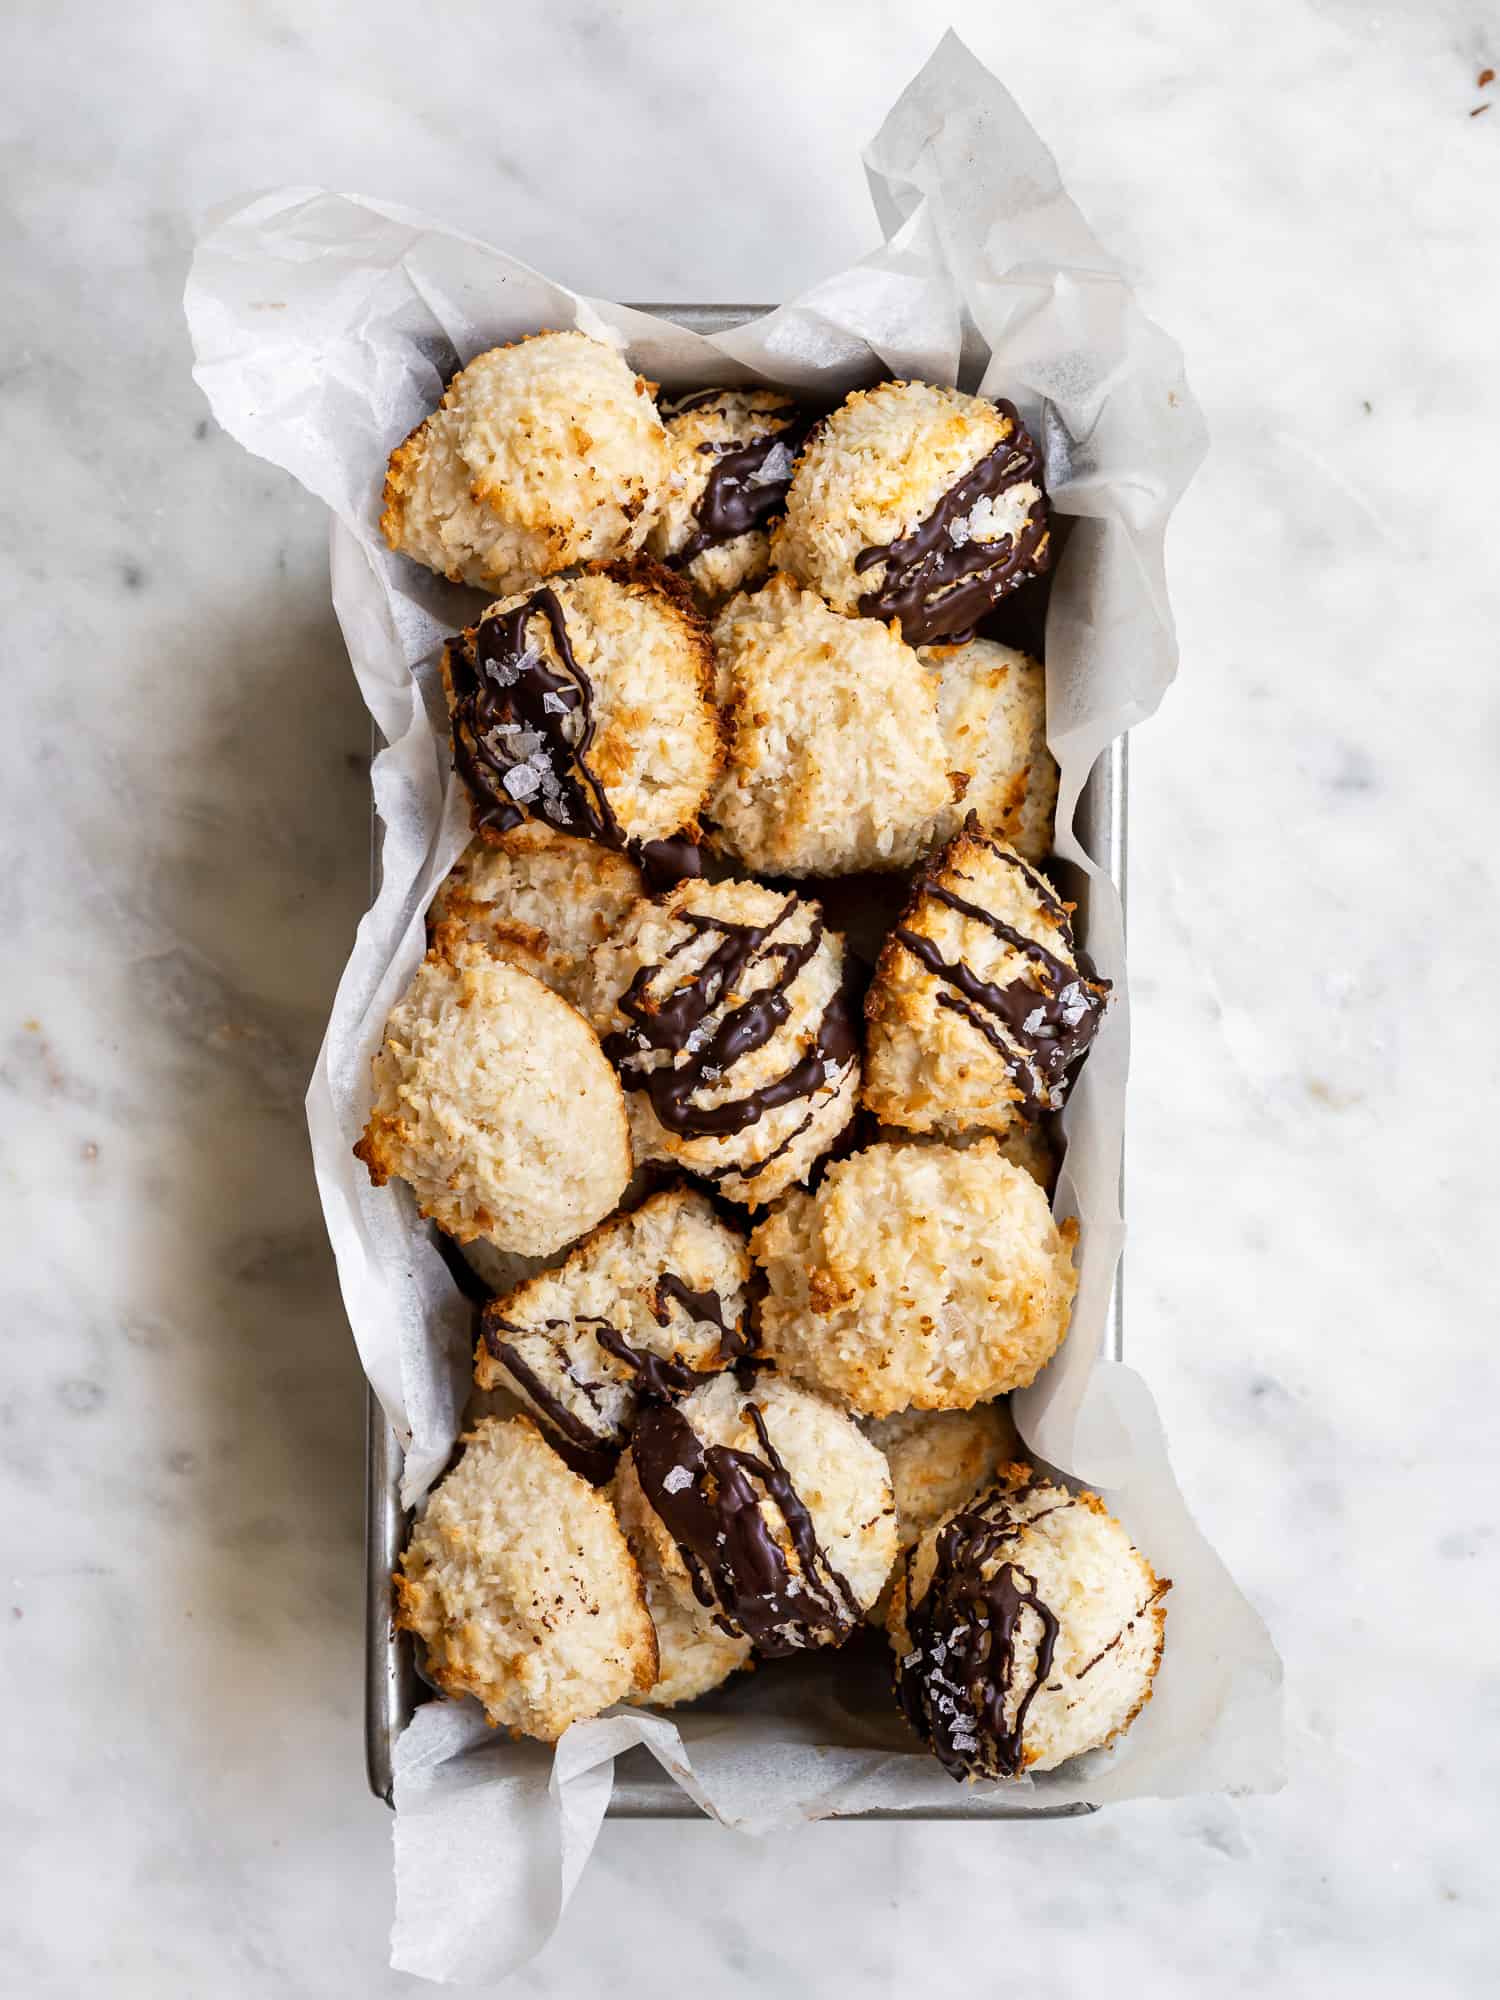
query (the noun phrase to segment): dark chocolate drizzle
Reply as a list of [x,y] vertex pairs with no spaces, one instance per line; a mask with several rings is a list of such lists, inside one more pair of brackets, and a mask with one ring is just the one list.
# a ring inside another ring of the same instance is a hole
[[669,1272],[662,1275],[655,1284],[651,1310],[658,1324],[665,1327],[671,1322],[670,1300],[678,1302],[694,1322],[717,1325],[720,1333],[719,1358],[727,1362],[741,1358],[751,1351],[751,1342],[742,1324],[738,1323],[732,1328],[726,1324],[724,1302],[716,1291],[692,1291],[679,1275]]
[[698,1371],[673,1357],[662,1357],[648,1350],[633,1347],[618,1330],[608,1323],[602,1322],[595,1327],[595,1337],[600,1347],[624,1363],[636,1375],[640,1393],[664,1401],[687,1394],[704,1382],[709,1381],[717,1370]]
[[[785,417],[764,435],[743,443],[704,441],[696,450],[714,461],[704,488],[693,508],[696,530],[669,561],[674,568],[684,568],[705,551],[756,529],[783,510],[792,472],[768,479],[759,476],[775,448],[783,445],[794,460],[806,437],[811,420],[789,404]],[[708,405],[724,391],[705,391],[678,404],[671,414]]]
[[[760,1445],[760,1455],[724,1446],[704,1446],[686,1417],[671,1405],[653,1405],[642,1411],[632,1444],[633,1462],[644,1493],[671,1535],[688,1570],[696,1598],[726,1631],[744,1635],[767,1657],[784,1656],[811,1645],[843,1643],[860,1621],[860,1607],[849,1585],[820,1546],[812,1520],[769,1437],[760,1409],[752,1401],[746,1405]],[[767,1499],[778,1509],[798,1558],[799,1573],[793,1572],[761,1509]]]
[[[941,640],[955,644],[972,637],[978,620],[1002,597],[1046,570],[1050,557],[1049,515],[1042,483],[1042,457],[1011,403],[997,399],[995,406],[1016,428],[950,488],[916,529],[887,545],[867,547],[855,560],[858,575],[882,562],[886,566],[879,586],[858,599],[859,612],[885,620],[899,618],[906,642],[917,647]],[[984,498],[994,499],[1013,486],[1034,483],[1040,492],[1019,535],[954,544],[949,530]]]
[[[593,1428],[568,1407],[527,1361],[511,1339],[503,1337],[542,1333],[549,1336],[563,1373],[577,1387],[590,1407],[598,1411],[597,1385],[575,1373],[554,1330],[574,1323],[566,1320],[551,1320],[536,1328],[516,1326],[487,1307],[482,1319],[481,1338],[486,1349],[511,1375],[544,1422],[562,1456],[584,1476],[596,1482],[608,1478],[625,1437],[604,1427]],[[602,1346],[601,1329],[608,1328],[607,1321],[590,1321]]]
[[[906,1719],[947,1770],[959,1780],[975,1774],[1015,1777],[1023,1767],[1024,1731],[1031,1705],[1051,1671],[1059,1629],[1058,1617],[1038,1595],[1034,1577],[1002,1552],[1032,1524],[1054,1508],[1041,1510],[1027,1521],[1008,1511],[1019,1494],[996,1494],[977,1508],[956,1515],[938,1534],[935,1567],[925,1596],[905,1616],[912,1649],[896,1663],[897,1694]],[[1028,1613],[1038,1625],[1035,1659],[1026,1686],[1019,1686],[1018,1642]]]
[[[934,941],[901,924],[892,932],[895,939],[954,992],[939,995],[939,1003],[968,1021],[1000,1055],[1021,1094],[1020,1107],[1025,1118],[1061,1106],[1070,1070],[1082,1060],[1096,1033],[1107,1003],[1110,982],[1094,979],[977,904],[957,894],[929,875],[920,882],[914,906],[927,896],[984,926],[1027,961],[1033,973],[1001,986],[979,978],[965,962],[946,960]],[[1074,948],[1067,910],[1040,876],[1013,852],[987,839],[984,843],[998,858],[1021,872],[1046,909],[1057,918],[1068,949]],[[970,825],[969,837],[982,839]]]
[[731,392],[722,387],[708,387],[668,399],[660,405],[662,417],[668,420],[711,405],[726,397]]
[[[698,1092],[714,1088],[741,1058],[764,1046],[790,1016],[790,989],[803,967],[812,959],[825,933],[821,918],[814,918],[804,941],[780,940],[775,936],[800,903],[792,894],[773,918],[763,925],[748,925],[684,908],[676,913],[689,932],[662,963],[641,967],[616,1004],[632,1025],[605,1036],[603,1045],[626,1089],[646,1092],[658,1121],[676,1137],[733,1137],[771,1110],[811,1096],[829,1083],[828,1066],[842,1071],[854,1058],[858,1045],[847,997],[842,989],[829,1001],[811,1045],[781,1076],[742,1095],[711,1106],[694,1102]],[[718,939],[704,964],[661,998],[653,987],[670,960],[704,934]],[[707,1023],[716,1006],[758,966],[773,962],[776,976],[752,996],[727,1009],[712,1030]],[[674,1059],[663,1066],[647,1066],[650,1056],[664,1051]]]
[[[582,1375],[568,1353],[562,1332],[575,1326],[589,1329],[599,1348],[630,1370],[638,1394],[668,1401],[687,1394],[720,1372],[718,1367],[698,1370],[677,1358],[634,1346],[606,1317],[588,1315],[521,1326],[504,1319],[491,1303],[481,1318],[481,1339],[486,1350],[515,1380],[570,1461],[592,1478],[607,1477],[615,1456],[626,1440],[629,1428],[605,1421],[598,1392],[611,1384]],[[652,1315],[663,1328],[671,1324],[670,1299],[680,1302],[693,1320],[719,1328],[718,1363],[728,1363],[749,1354],[752,1343],[740,1327],[726,1325],[724,1303],[716,1291],[693,1292],[677,1274],[668,1272],[656,1279],[651,1302]],[[568,1406],[516,1345],[520,1337],[543,1338],[550,1346],[560,1371],[601,1419],[595,1426]]]
[[[636,858],[653,894],[702,871],[697,845],[682,836],[642,843],[627,837],[587,756],[596,732],[593,682],[573,653],[561,600],[545,585],[512,611],[482,619],[471,637],[463,635],[449,646],[449,671],[453,689],[452,736],[455,765],[472,797],[474,825],[502,832],[518,827],[529,814],[560,832],[588,838]],[[533,618],[546,620],[562,672],[555,672],[527,638]]]

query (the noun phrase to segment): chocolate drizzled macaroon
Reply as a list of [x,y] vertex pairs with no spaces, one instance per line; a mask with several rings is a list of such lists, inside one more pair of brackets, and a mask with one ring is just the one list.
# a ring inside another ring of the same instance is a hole
[[972,813],[984,831],[1009,843],[1028,860],[1039,863],[1052,850],[1059,774],[1046,740],[1045,670],[1039,662],[1014,648],[978,638],[964,644],[923,649],[921,659],[937,673],[938,718],[956,799],[938,815],[932,830],[935,843],[952,839]]
[[494,1724],[549,1742],[622,1697],[651,1688],[658,1672],[658,1651],[641,1575],[606,1497],[570,1471],[527,1418],[486,1419],[467,1437],[460,1461],[431,1495],[394,1577],[395,1623],[424,1641],[428,1676],[449,1695],[474,1694]]
[[638,1158],[670,1161],[715,1184],[722,1195],[753,1206],[766,1202],[803,1176],[839,1135],[851,1114],[858,1094],[858,1045],[849,1002],[843,941],[826,929],[817,903],[751,882],[691,880],[661,898],[638,902],[613,937],[594,954],[593,1016],[627,1093]]
[[789,395],[774,389],[710,389],[692,393],[660,406],[673,452],[666,488],[647,540],[650,553],[680,571],[701,597],[712,604],[761,581],[769,571],[769,523],[782,512],[795,458],[805,436],[808,422]]
[[389,1017],[373,1065],[374,1097],[366,1130],[354,1149],[378,1187],[394,1176],[409,1184],[421,1211],[461,1244],[481,1236],[500,1249],[545,1256],[574,1240],[616,1206],[633,1169],[620,1084],[587,1021],[539,980],[454,934],[430,950]]
[[1166,1581],[1159,1580],[1096,1495],[1053,1486],[1023,1465],[1011,1465],[990,1493],[926,1532],[897,1571],[889,1622],[898,1697],[908,1722],[955,1778],[1008,1779],[1027,1771],[1044,1771],[1112,1741],[1127,1728],[1150,1697],[1164,1642]]
[[530,820],[505,832],[490,832],[474,840],[446,877],[429,911],[429,926],[434,935],[452,923],[473,943],[520,966],[574,1004],[582,1006],[586,992],[589,954],[609,934],[643,890],[641,871],[630,858],[597,842],[556,833],[542,821]]
[[728,748],[723,779],[709,806],[717,846],[753,871],[795,876],[826,875],[908,867],[930,846],[932,822],[953,800],[948,758],[938,726],[935,679],[893,629],[870,620],[842,618],[786,575],[777,575],[757,595],[736,597],[713,626],[719,691],[727,716]]
[[626,556],[642,548],[652,512],[666,487],[671,450],[648,383],[636,375],[615,349],[578,331],[543,332],[480,355],[452,379],[438,409],[390,455],[381,528],[389,545],[455,581],[503,593],[520,591],[575,564]]
[[1110,988],[1081,966],[1068,910],[1044,877],[1014,850],[970,826],[942,851],[915,884],[906,910],[884,944],[866,1003],[868,1033],[865,1104],[883,1123],[919,1132],[956,1132],[975,1127],[999,1131],[1062,1106],[1072,1074],[1087,1052],[1103,1014]]
[[676,1399],[749,1352],[745,1291],[750,1269],[745,1243],[700,1193],[679,1188],[652,1196],[636,1210],[609,1220],[573,1250],[560,1268],[535,1278],[484,1308],[474,1374],[480,1390],[508,1387],[523,1399],[553,1444],[587,1477],[607,1477],[634,1424],[642,1395]]
[[1056,1224],[1040,1186],[987,1138],[962,1148],[918,1142],[879,1142],[830,1165],[815,1193],[793,1189],[752,1233],[751,1252],[769,1284],[759,1315],[762,1348],[779,1368],[871,1417],[907,1409],[965,1409],[1033,1381],[1066,1335],[1076,1283],[1072,1254],[1076,1223]]
[[773,560],[818,591],[841,613],[898,621],[909,645],[964,639],[998,600],[1047,568],[1050,531],[1040,455],[1012,405],[917,381],[894,381],[852,394],[810,438],[793,474],[784,519],[773,542]]
[[645,560],[631,565],[612,565],[494,604],[444,651],[443,670],[450,710],[454,763],[472,798],[475,827],[504,833],[529,819],[638,857],[649,871],[673,860],[664,850],[679,834],[696,835],[697,816],[718,773],[721,755],[708,634],[682,583]]
[[787,1381],[763,1376],[749,1388],[723,1374],[679,1404],[652,1404],[642,1411],[620,1474],[623,1505],[649,1536],[666,1582],[683,1602],[708,1609],[721,1631],[749,1639],[767,1657],[845,1642],[883,1586],[896,1552],[896,1526],[889,1471],[882,1455],[835,1405]]
[[690,1594],[682,1595],[669,1583],[657,1552],[657,1541],[647,1523],[653,1513],[636,1480],[622,1471],[617,1474],[610,1492],[619,1520],[643,1578],[648,1608],[657,1636],[659,1662],[657,1679],[648,1690],[630,1692],[625,1698],[636,1706],[671,1707],[693,1700],[715,1689],[737,1671],[753,1663],[749,1639],[722,1630],[713,1613]]

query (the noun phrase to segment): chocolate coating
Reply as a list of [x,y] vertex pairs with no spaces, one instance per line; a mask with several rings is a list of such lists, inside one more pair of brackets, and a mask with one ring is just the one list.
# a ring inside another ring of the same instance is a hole
[[[595,1430],[569,1409],[520,1353],[510,1336],[553,1329],[570,1323],[565,1321],[548,1321],[544,1330],[517,1327],[486,1307],[481,1321],[481,1338],[486,1348],[503,1365],[525,1392],[545,1426],[551,1442],[568,1464],[591,1482],[600,1483],[610,1476],[620,1444],[602,1430]],[[553,1343],[562,1366],[595,1411],[599,1408],[596,1386],[573,1373],[567,1365],[560,1340]]]
[[[885,563],[881,585],[859,598],[860,613],[886,620],[899,618],[906,642],[915,648],[943,640],[953,644],[973,637],[977,622],[1000,598],[1047,569],[1050,558],[1049,514],[1042,486],[1042,457],[1011,403],[996,399],[995,407],[1015,425],[1012,435],[992,450],[945,493],[929,515],[911,533],[887,545],[867,548],[854,561],[857,574]],[[1035,484],[1040,491],[1019,534],[992,541],[953,541],[952,524],[964,519],[980,501],[1022,484]]]
[[656,1281],[652,1312],[659,1325],[667,1326],[671,1318],[669,1300],[678,1301],[694,1322],[716,1324],[720,1331],[719,1354],[723,1361],[741,1359],[751,1351],[752,1341],[742,1324],[731,1328],[725,1322],[723,1301],[716,1291],[692,1291],[676,1273],[665,1273]]

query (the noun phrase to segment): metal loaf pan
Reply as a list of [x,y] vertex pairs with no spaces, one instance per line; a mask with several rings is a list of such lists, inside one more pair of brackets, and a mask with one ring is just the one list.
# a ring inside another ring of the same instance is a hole
[[[367,1391],[365,1732],[367,1773],[372,1793],[391,1804],[394,1747],[427,1689],[416,1673],[410,1636],[393,1630],[390,1580],[411,1523],[400,1502],[401,1449],[373,1393]],[[1075,823],[1080,843],[1124,897],[1127,805],[1127,749],[1122,736],[1101,755],[1082,794]],[[666,1775],[644,1749],[635,1749],[618,1761],[608,1816],[631,1819],[698,1819],[700,1810]],[[1002,1791],[988,1794],[955,1785],[951,1801],[912,1812],[873,1810],[846,1816],[861,1819],[992,1820],[1073,1817],[1094,1810],[1088,1805],[1028,1809],[1009,1802]],[[772,309],[761,305],[652,304],[635,308],[704,334],[741,326]],[[1117,1267],[1105,1333],[1105,1353],[1122,1358],[1122,1273]],[[1086,879],[1067,886],[1078,905],[1075,928],[1082,949],[1089,950],[1090,917]],[[505,1740],[497,1736],[493,1754],[504,1757]]]

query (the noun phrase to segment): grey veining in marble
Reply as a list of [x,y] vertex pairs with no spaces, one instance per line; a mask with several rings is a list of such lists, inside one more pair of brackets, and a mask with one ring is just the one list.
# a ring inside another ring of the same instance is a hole
[[[12,10],[3,120],[9,235],[0,388],[8,652],[0,765],[4,1211],[0,1621],[0,1994],[360,1996],[417,1989],[386,1970],[388,1821],[363,1791],[359,1739],[360,1391],[307,1170],[300,1094],[366,888],[365,725],[329,608],[318,507],[207,426],[177,304],[194,227],[216,200],[292,178],[357,189],[440,213],[600,295],[778,297],[853,258],[873,237],[856,152],[943,25],[916,6],[456,5],[100,5]],[[1491,7],[1270,0],[1250,13],[1167,0],[1006,10],[955,0],[953,21],[1050,140],[1074,195],[1184,349],[1216,443],[1168,542],[1184,669],[1161,714],[1134,743],[1130,1355],[1154,1384],[1185,1490],[1287,1657],[1295,1782],[1279,1799],[1142,1805],[1066,1826],[820,1827],[761,1848],[708,1828],[609,1826],[560,1936],[513,1988],[537,1996],[660,1992],[664,1976],[715,1996],[938,1991],[946,1963],[1013,1967],[1031,1993],[1478,1995],[1493,1978],[1497,1596],[1494,1484],[1494,980],[1497,576],[1493,553],[1500,91],[1475,82],[1500,45]]]

